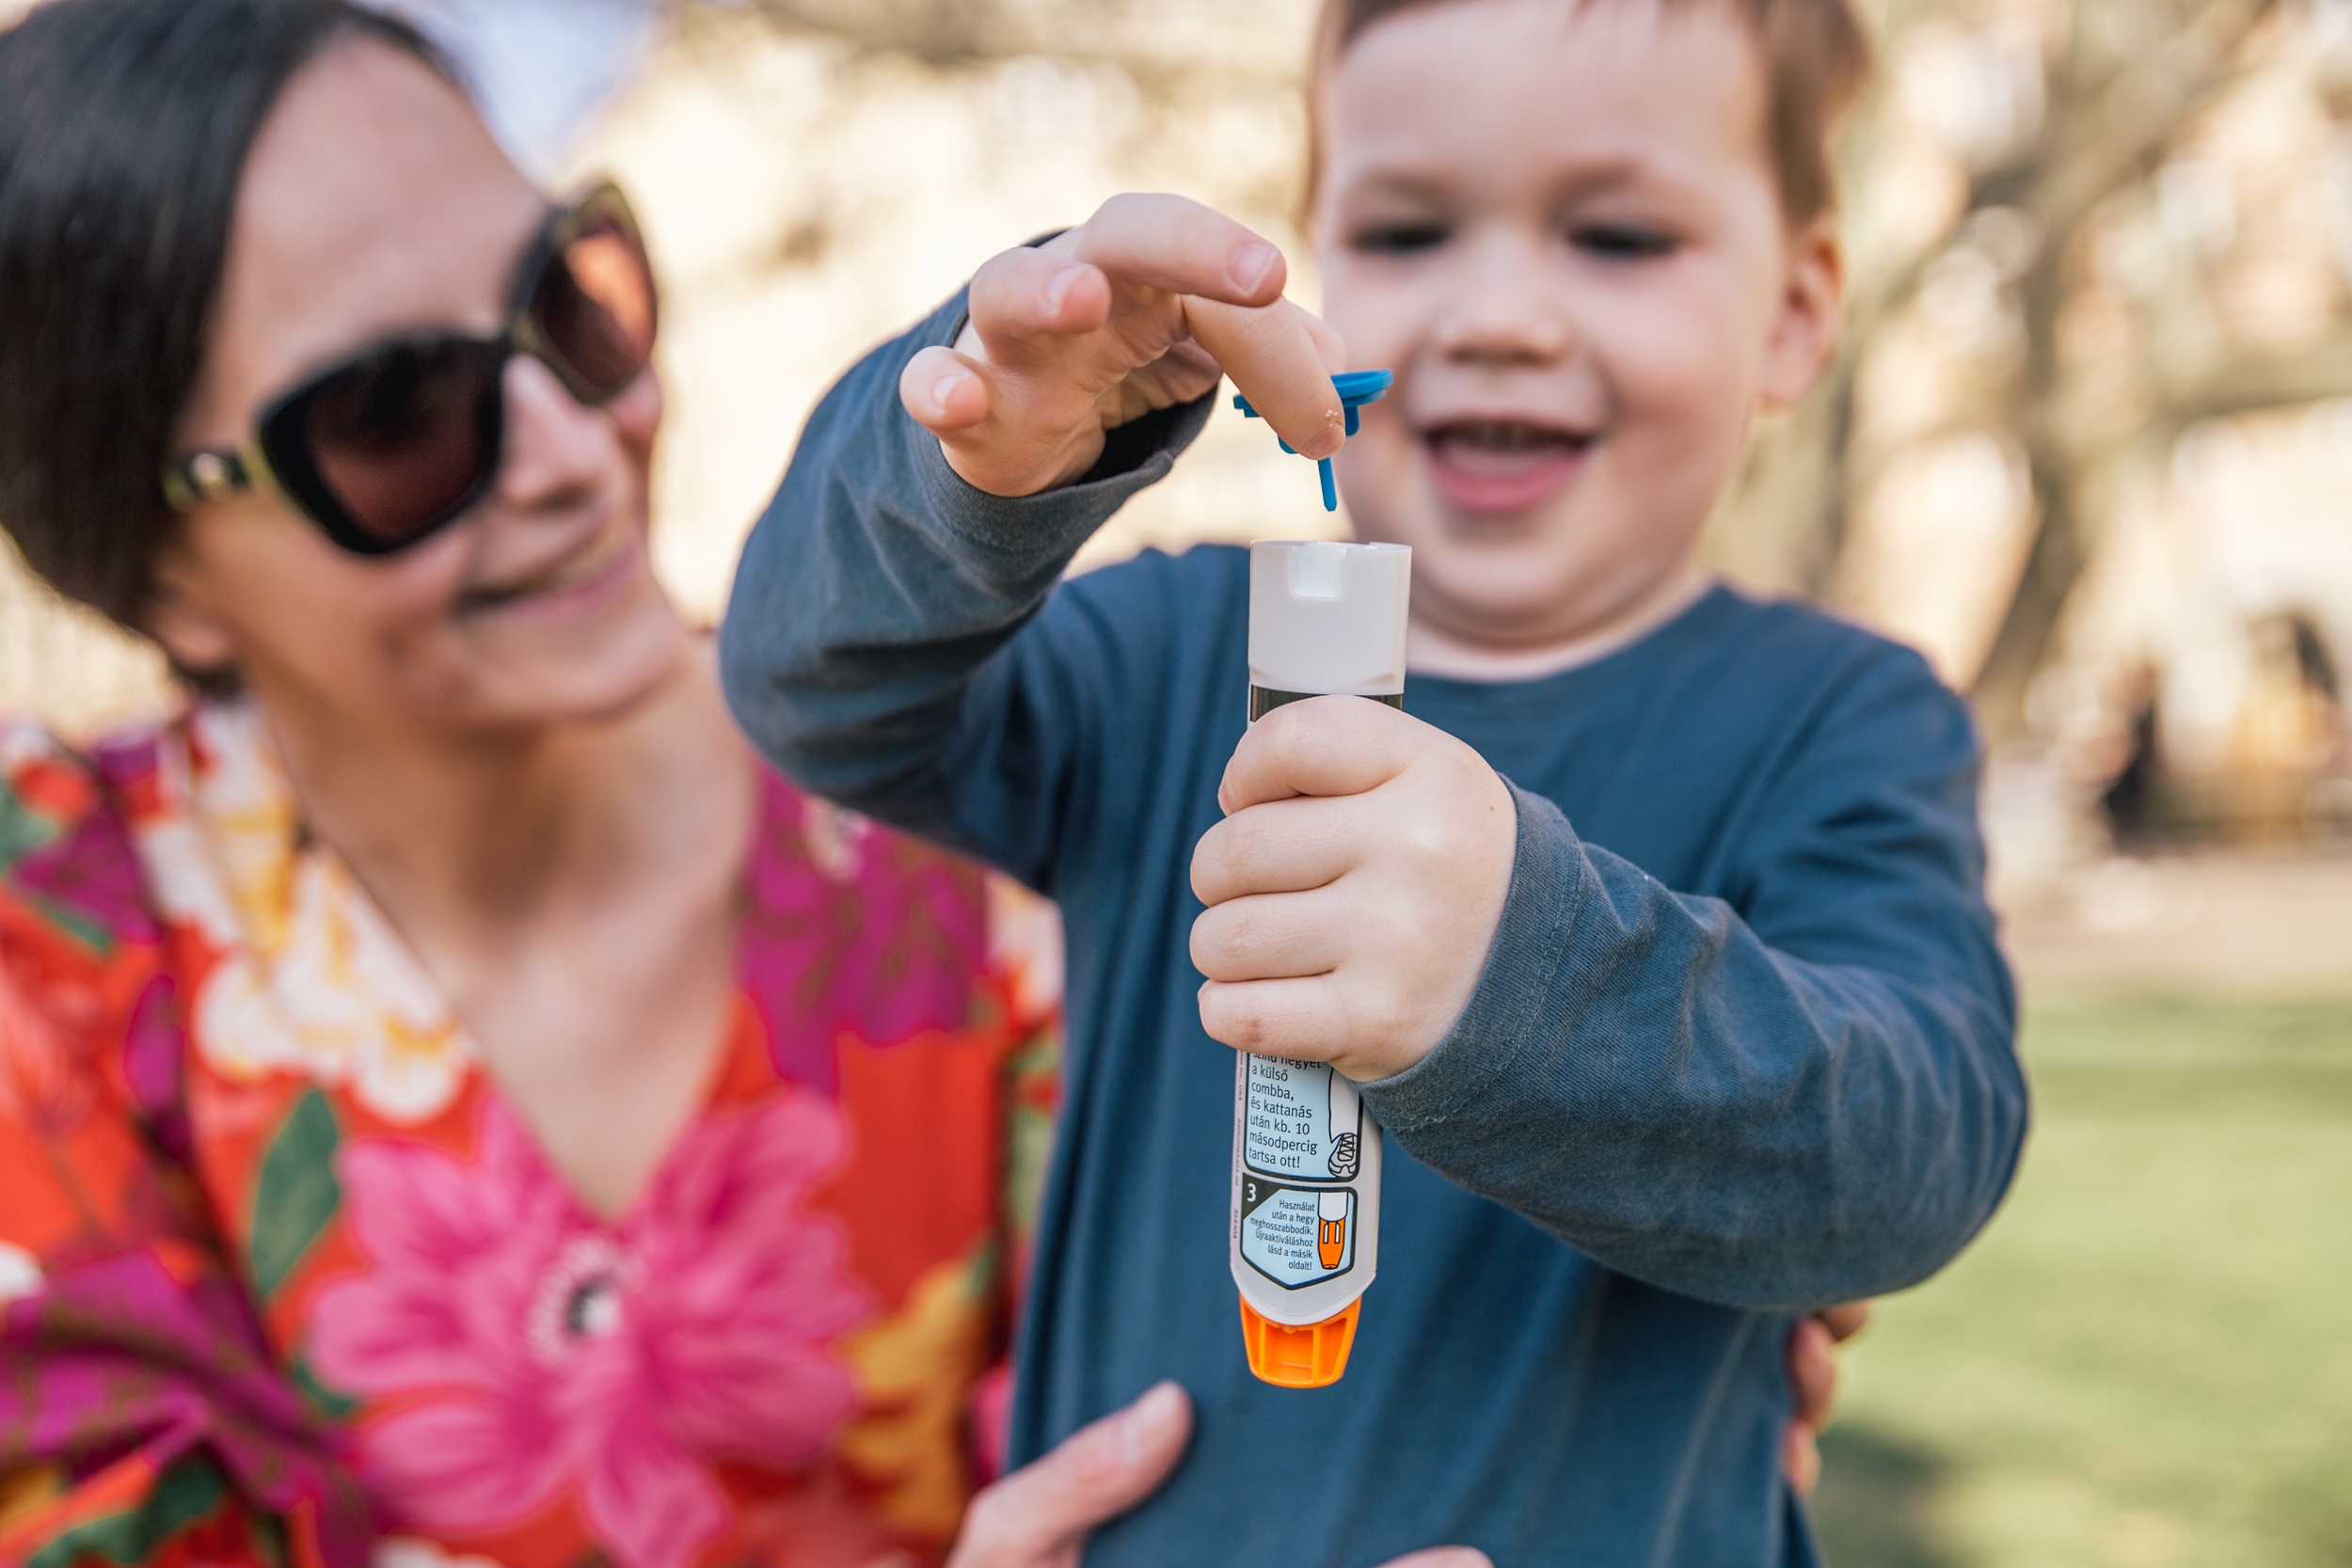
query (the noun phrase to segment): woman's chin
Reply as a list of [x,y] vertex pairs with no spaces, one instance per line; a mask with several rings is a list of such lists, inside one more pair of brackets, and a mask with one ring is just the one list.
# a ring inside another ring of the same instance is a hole
[[628,719],[690,677],[701,663],[694,658],[695,635],[672,614],[661,623],[640,628],[628,643],[612,648],[611,657],[588,668],[568,672],[550,683],[550,720],[579,722],[607,722]]
[[673,688],[697,666],[698,635],[686,626],[650,577],[643,593],[596,619],[594,625],[530,627],[487,654],[472,685],[484,718],[501,725],[597,723],[626,720]]

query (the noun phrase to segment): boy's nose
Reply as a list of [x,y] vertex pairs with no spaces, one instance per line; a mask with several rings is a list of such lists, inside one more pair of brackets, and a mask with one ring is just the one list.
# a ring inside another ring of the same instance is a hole
[[1518,236],[1496,236],[1472,244],[1459,285],[1449,289],[1436,335],[1437,347],[1451,359],[1549,364],[1568,355],[1576,338],[1558,279],[1538,248]]

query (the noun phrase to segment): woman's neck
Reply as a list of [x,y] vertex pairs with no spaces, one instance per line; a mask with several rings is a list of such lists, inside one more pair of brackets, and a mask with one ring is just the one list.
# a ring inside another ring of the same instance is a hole
[[455,941],[494,952],[520,935],[626,890],[642,875],[710,855],[709,833],[747,833],[755,786],[753,760],[726,713],[707,640],[686,653],[675,674],[632,711],[612,721],[546,724],[456,737],[350,720],[281,694],[258,692],[311,831],[339,854],[412,942],[428,927],[440,946]]

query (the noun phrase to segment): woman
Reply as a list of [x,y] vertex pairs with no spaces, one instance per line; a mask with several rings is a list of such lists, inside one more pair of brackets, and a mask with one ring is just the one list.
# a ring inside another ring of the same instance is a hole
[[[503,157],[432,49],[405,26],[338,0],[56,0],[0,38],[0,519],[51,584],[156,640],[202,695],[170,723],[78,754],[30,730],[0,734],[0,1560],[309,1563],[866,1563],[944,1550],[971,1497],[975,1396],[999,1349],[1017,1242],[1003,1192],[1027,1179],[1052,1060],[1050,985],[970,867],[798,797],[754,760],[725,716],[706,640],[682,625],[647,569],[647,471],[660,413],[652,279],[624,200],[608,189],[552,208]],[[974,1513],[961,1560],[1008,1567],[1073,1558],[1086,1528],[1147,1493],[1181,1451],[1189,1415],[1168,1388],[1003,1484]]]

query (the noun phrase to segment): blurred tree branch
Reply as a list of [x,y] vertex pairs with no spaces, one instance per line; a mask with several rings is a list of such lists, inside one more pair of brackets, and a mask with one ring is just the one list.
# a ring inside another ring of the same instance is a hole
[[[1841,592],[1856,543],[1851,525],[1905,452],[1964,435],[1994,434],[2023,458],[2035,515],[2021,570],[2000,604],[1973,686],[1979,712],[1994,740],[2021,732],[2027,688],[2047,658],[2063,609],[2090,562],[2127,471],[2161,462],[2174,441],[2198,421],[2352,394],[2352,324],[2340,320],[2316,342],[2256,353],[2228,341],[2216,318],[2209,264],[2159,235],[2162,284],[2125,301],[2115,294],[2100,245],[2124,219],[2153,225],[2167,170],[2193,151],[2209,111],[2258,71],[2277,71],[2302,39],[2293,0],[2045,0],[2036,35],[2019,44],[2018,8],[1972,0],[1890,0],[1880,15],[1887,68],[1881,92],[1858,118],[1848,147],[1849,187],[1866,190],[1882,159],[1915,157],[1921,133],[1906,72],[1930,45],[1994,72],[2001,55],[2034,78],[2017,99],[2036,114],[2002,145],[1944,144],[1946,161],[1965,173],[1946,223],[1906,244],[1858,250],[1850,281],[1847,341],[1808,404],[1759,447],[1741,485],[1740,526],[1770,535],[1766,576],[1816,596]],[[1912,355],[1960,273],[1997,297],[2008,325],[1994,345],[1912,371],[1937,384],[1930,407],[1889,418],[1871,377],[1885,354]],[[2069,348],[2068,318],[2088,301],[2131,321],[2120,346]]]
[[2198,422],[2280,407],[2311,404],[2352,393],[2352,326],[2345,326],[2321,341],[2284,352],[2232,358],[2199,384],[2169,395],[2149,425],[2148,437],[2166,446]]
[[2064,605],[2090,560],[2098,519],[2084,503],[2120,454],[2112,439],[2070,440],[2065,406],[2070,381],[2060,352],[2058,327],[2070,295],[2067,275],[2087,220],[2117,193],[2150,177],[2202,109],[2239,76],[2248,41],[2279,8],[2277,0],[2216,0],[2196,9],[2173,37],[2146,59],[2104,70],[2093,61],[2070,70],[2071,49],[2049,71],[2050,131],[2031,156],[1980,182],[1978,202],[2016,191],[2040,223],[2042,243],[2019,289],[2026,341],[2025,369],[2016,401],[2039,517],[2025,567],[1974,689],[1980,716],[1995,736],[2021,730],[2027,687],[2042,662]]
[[1232,34],[1263,28],[1263,11],[1232,0],[1192,0],[1185,15],[1142,0],[752,0],[727,10],[745,10],[785,31],[835,40],[860,52],[901,54],[941,68],[982,66],[1034,55],[1125,70],[1142,88],[1201,86],[1213,81],[1279,91],[1295,87],[1305,64],[1303,52],[1287,48],[1236,51],[1229,46]]

